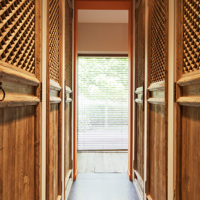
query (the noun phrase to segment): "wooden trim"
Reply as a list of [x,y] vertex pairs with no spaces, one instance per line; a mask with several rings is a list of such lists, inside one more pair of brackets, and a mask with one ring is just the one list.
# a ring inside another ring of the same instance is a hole
[[59,83],[56,82],[50,79],[50,90],[60,91],[62,89]]
[[143,104],[143,100],[138,98],[134,100],[136,101],[135,102],[138,104]]
[[128,30],[129,34],[128,38],[129,38],[128,44],[129,44],[128,50],[128,54],[130,70],[129,77],[130,75],[130,79],[129,108],[129,139],[128,162],[128,171],[129,179],[132,180],[133,162],[133,105],[134,101],[133,96],[133,55],[133,20],[133,1],[131,0],[123,0],[115,1],[111,0],[105,1],[101,1],[95,0],[91,1],[87,0],[76,0],[75,2],[74,15],[74,78],[73,82],[74,88],[74,95],[73,99],[74,103],[74,109],[73,118],[74,122],[73,127],[73,142],[74,140],[73,149],[74,153],[73,158],[73,164],[74,170],[73,179],[76,180],[77,172],[78,174],[77,167],[77,97],[76,99],[77,91],[77,77],[76,79],[77,71],[78,49],[78,10],[81,9],[89,9],[96,10],[94,9],[103,10],[128,10],[129,12],[129,21]]
[[200,83],[200,71],[198,70],[199,71],[195,71],[188,74],[183,74],[179,80],[177,82],[178,85],[181,86],[186,86],[193,85],[197,83]]
[[37,86],[39,85],[39,81],[34,74],[29,73],[24,70],[19,69],[15,69],[17,68],[13,66],[4,62],[0,61],[0,80],[5,80],[13,82],[15,82],[19,83],[33,86]]
[[72,101],[72,99],[71,98],[67,98],[65,102],[67,103],[71,103]]
[[49,42],[50,38],[49,29],[50,31],[49,17],[50,13],[49,12],[49,1],[51,0],[46,0],[46,11],[47,23],[46,27],[47,31],[46,42],[46,198],[47,200],[49,199],[49,195],[50,191],[49,188],[49,184],[50,176],[49,178],[50,171],[49,166],[50,160],[49,155],[50,151],[49,149],[50,145],[49,143],[50,125],[50,88],[50,78],[49,55],[49,49],[50,51]]
[[148,88],[149,91],[156,91],[161,90],[165,90],[165,81],[159,81],[161,82],[151,83],[151,84]]
[[142,94],[143,92],[143,85],[142,87],[138,87],[135,92],[135,94]]
[[72,170],[68,170],[67,174],[65,178],[65,186],[66,186],[69,180],[72,173]]
[[60,196],[59,194],[56,199],[57,200],[61,200],[62,198],[61,194]]
[[179,97],[177,101],[178,104],[184,106],[189,106],[200,107],[200,97],[198,96],[191,96],[189,97]]
[[66,86],[65,90],[67,94],[68,92],[68,94],[72,93],[72,91],[70,87]]
[[[182,155],[181,157],[182,151],[181,153],[182,134],[181,115],[182,115],[181,111],[181,107],[177,102],[176,107],[176,132],[174,135],[175,146],[174,161],[174,189],[175,187],[174,193],[176,200],[180,200],[181,198],[181,175],[182,177],[181,170],[181,163]],[[183,14],[183,10],[184,4],[182,0],[177,0],[175,1],[176,15],[176,21],[175,25],[176,29],[176,65],[175,69],[176,77],[176,81],[180,80],[182,76],[183,72],[183,45],[183,19],[184,21]],[[176,88],[176,99],[179,99],[181,96],[181,89],[177,83]]]
[[151,196],[149,194],[147,197],[147,200],[153,200]]
[[76,5],[76,8],[79,9],[86,9],[91,10],[89,9],[96,10],[129,10],[132,2],[129,0],[110,0],[106,1],[96,0],[93,1],[89,0],[77,0],[75,1]]
[[0,103],[0,108],[5,107],[11,107],[24,106],[28,106],[33,105],[31,106],[37,105],[41,101],[35,96],[25,95],[21,95],[21,94],[19,95],[6,95],[6,96],[3,102]]
[[144,199],[143,194],[143,192],[140,187],[139,183],[137,179],[135,179],[133,183],[135,187],[135,188],[140,200],[143,200]]
[[52,96],[50,98],[50,104],[57,104],[61,103],[62,99],[60,97],[56,97]]
[[142,185],[140,186],[144,186],[144,182],[141,177],[137,171],[138,170],[134,170],[134,172],[138,180],[138,182]]
[[[41,145],[35,145],[34,149],[34,153],[35,173],[35,186],[34,184],[35,190],[35,199],[40,200],[38,199],[42,199],[42,187],[43,189],[42,182],[42,162],[41,164],[42,150],[42,102],[40,101],[36,107],[35,110],[35,122],[36,126],[35,129],[34,140],[39,142],[38,143]],[[42,86],[41,82],[42,82],[42,31],[42,1],[36,1],[35,4],[35,75],[38,80],[40,83],[37,88],[36,90],[36,94],[37,98],[41,100],[41,96]]]
[[150,98],[146,101],[148,101],[148,103],[153,104],[165,105],[165,98]]
[[65,199],[68,199],[69,195],[72,185],[73,181],[72,182],[72,178],[70,178],[66,187],[68,188],[66,189],[65,187],[66,192],[65,195]]

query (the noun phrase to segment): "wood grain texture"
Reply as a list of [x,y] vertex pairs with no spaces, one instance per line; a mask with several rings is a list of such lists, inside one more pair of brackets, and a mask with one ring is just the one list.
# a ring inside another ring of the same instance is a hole
[[71,105],[67,103],[65,107],[65,124],[64,145],[64,168],[65,180],[68,175],[68,173],[72,168],[72,159],[71,155],[72,151],[72,147],[71,143],[72,139],[72,129],[71,109]]
[[149,169],[148,167],[150,177],[149,182],[150,180],[149,187],[149,193],[153,200],[165,200],[167,191],[166,189],[167,181],[166,183],[167,171],[167,162],[166,164],[167,149],[166,145],[167,135],[165,131],[165,107],[160,105],[152,105],[150,106],[149,137],[150,142],[149,147],[150,156],[149,159]]
[[39,81],[36,77],[36,76],[22,69],[19,69],[10,64],[0,61],[0,79],[3,80],[10,81],[18,83],[20,83],[28,85],[37,86],[39,85]]
[[4,108],[0,108],[0,150],[0,167],[1,171],[0,182],[0,199],[10,200],[11,199],[29,199],[35,200],[35,190],[34,186],[35,184],[34,155],[35,143],[34,138],[35,126],[35,122],[34,118],[35,110],[33,106],[26,106],[28,107]]
[[47,183],[47,185],[49,193],[49,200],[54,200],[57,198],[58,194],[58,105],[56,104],[54,104],[50,106],[50,114],[49,119],[50,119],[49,123],[50,127],[49,135],[47,136],[48,148],[49,148],[48,151],[49,152],[47,156],[48,156],[48,171],[47,175],[49,179],[49,180]]
[[135,135],[136,133],[135,140],[135,144],[137,148],[135,150],[135,159],[134,168],[139,174],[143,181],[144,179],[144,116],[143,105],[141,104],[137,104],[136,113],[137,120],[136,123],[136,130]]
[[176,44],[177,48],[176,55],[176,73],[177,83],[176,90],[177,88],[176,97],[177,101],[176,108],[177,115],[176,122],[177,126],[174,138],[176,142],[176,147],[174,156],[175,168],[174,166],[175,176],[175,196],[176,200],[191,199],[200,199],[199,190],[199,170],[198,170],[200,162],[199,153],[199,118],[199,106],[200,86],[199,53],[199,45],[195,43],[199,41],[200,31],[198,26],[199,12],[198,6],[200,1],[192,0],[176,0],[176,25],[177,29],[176,36]]
[[200,198],[200,193],[199,195],[200,187],[199,181],[200,179],[200,173],[199,169],[200,163],[200,145],[199,147],[200,139],[200,108],[190,107],[182,107],[182,132],[181,147],[182,151],[181,160],[181,185],[180,183],[181,191],[181,199],[184,200],[189,199],[196,200]]

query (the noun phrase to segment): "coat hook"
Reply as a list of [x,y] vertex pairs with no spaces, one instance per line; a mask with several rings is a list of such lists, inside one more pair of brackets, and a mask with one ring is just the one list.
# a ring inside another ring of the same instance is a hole
[[3,88],[2,87],[2,82],[0,82],[0,89],[3,93],[3,96],[1,100],[0,98],[0,102],[2,102],[5,98],[5,92]]

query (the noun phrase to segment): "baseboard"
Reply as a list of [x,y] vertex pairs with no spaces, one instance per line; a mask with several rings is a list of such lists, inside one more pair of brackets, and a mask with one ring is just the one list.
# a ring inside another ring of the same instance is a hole
[[78,170],[77,169],[74,173],[73,178],[74,182],[76,179],[78,174]]
[[134,180],[132,178],[132,174],[131,174],[129,169],[128,168],[127,173],[130,181]]

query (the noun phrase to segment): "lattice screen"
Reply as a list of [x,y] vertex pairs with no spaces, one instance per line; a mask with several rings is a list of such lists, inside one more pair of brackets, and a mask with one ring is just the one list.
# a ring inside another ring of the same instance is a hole
[[144,13],[143,0],[137,0],[136,3],[136,88],[143,86],[144,76],[145,54],[145,32],[144,27],[145,29]]
[[65,27],[65,61],[65,78],[66,86],[72,88],[72,13],[73,15],[72,8],[72,2],[71,0],[67,0],[65,19],[66,24]]
[[200,1],[198,0],[184,0],[184,5],[183,28],[184,38],[183,36],[184,44],[184,53],[183,57],[184,57],[183,69],[183,73],[189,73],[193,71],[200,70]]
[[165,56],[166,41],[165,37],[166,25],[166,17],[167,15],[166,10],[166,6],[167,0],[152,0],[152,4],[151,21],[150,32],[151,30],[151,82],[158,82],[164,80],[165,76]]
[[50,75],[50,79],[55,80],[53,81],[59,82],[59,0],[49,0],[49,61]]
[[14,65],[27,71],[35,74],[35,0],[1,0],[0,3],[0,60],[10,64]]

